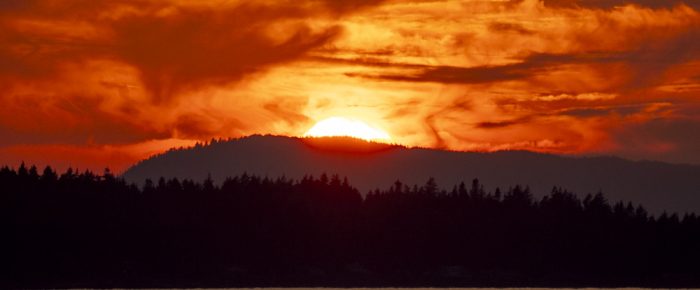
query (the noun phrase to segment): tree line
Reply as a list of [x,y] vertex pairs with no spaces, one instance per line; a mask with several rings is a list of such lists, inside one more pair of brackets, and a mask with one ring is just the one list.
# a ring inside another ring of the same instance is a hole
[[372,190],[364,197],[347,180],[336,175],[306,176],[298,180],[281,177],[272,178],[243,174],[216,184],[209,178],[201,182],[173,179],[147,180],[142,187],[128,183],[106,170],[101,174],[70,169],[60,174],[49,167],[42,170],[22,164],[18,169],[0,168],[1,259],[0,288],[167,287],[322,286],[628,286],[683,287],[700,286],[700,220],[694,213],[650,215],[642,206],[623,202],[610,203],[601,192],[581,198],[565,189],[557,188],[537,200],[527,187],[518,186],[486,192],[477,179],[444,191],[432,178],[422,185],[409,185],[396,181],[387,188]]

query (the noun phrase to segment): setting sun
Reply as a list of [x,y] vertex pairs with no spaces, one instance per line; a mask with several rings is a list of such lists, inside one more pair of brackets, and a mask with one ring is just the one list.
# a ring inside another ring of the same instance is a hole
[[304,134],[304,136],[311,137],[347,136],[370,141],[388,141],[391,139],[388,133],[375,127],[369,125],[363,121],[341,117],[331,117],[318,122]]

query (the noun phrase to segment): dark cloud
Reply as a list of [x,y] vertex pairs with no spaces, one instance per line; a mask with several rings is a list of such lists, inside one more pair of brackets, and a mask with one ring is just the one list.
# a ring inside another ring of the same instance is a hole
[[528,35],[534,33],[534,31],[530,30],[519,24],[514,23],[502,22],[494,22],[488,25],[488,27],[490,31],[495,32],[512,32],[520,34]]
[[[332,21],[346,14],[372,7],[383,1],[315,1],[302,6],[292,2],[245,2],[220,1],[183,3],[179,1],[113,0],[98,1],[84,0],[0,0],[0,87],[3,91],[0,101],[7,104],[0,111],[0,144],[83,144],[87,142],[102,144],[118,144],[171,137],[175,134],[182,138],[202,138],[239,133],[249,127],[229,116],[219,116],[212,112],[190,113],[178,106],[188,94],[211,88],[230,84],[273,67],[300,59],[309,51],[327,44],[341,34],[342,29]],[[290,109],[273,104],[263,108],[289,122],[296,122],[306,118]],[[39,96],[31,87],[44,86],[48,94]],[[150,122],[141,122],[145,114],[151,114]],[[332,20],[321,26],[315,19]],[[95,62],[110,63],[95,67]]]
[[558,113],[558,115],[564,115],[583,118],[592,117],[597,117],[608,116],[613,114],[621,116],[626,116],[638,113],[649,106],[646,104],[637,104],[635,105],[628,105],[608,107],[579,108],[573,108],[564,110]]
[[447,66],[435,66],[389,63],[372,60],[364,60],[356,59],[351,62],[355,64],[379,67],[401,67],[410,71],[405,74],[384,74],[346,73],[347,76],[397,81],[453,83],[472,84],[487,83],[523,79],[538,73],[542,73],[554,69],[559,65],[578,63],[611,62],[623,60],[613,54],[593,53],[591,54],[533,54],[527,57],[520,63],[492,66],[463,67]]
[[517,125],[526,124],[534,120],[545,117],[560,116],[569,116],[579,118],[604,117],[614,115],[623,116],[627,116],[638,113],[644,110],[649,105],[641,104],[639,105],[627,105],[603,107],[578,107],[568,108],[554,112],[547,112],[537,113],[517,118],[499,121],[486,121],[475,124],[474,127],[481,129],[499,129]]
[[320,31],[314,31],[305,24],[289,27],[282,41],[271,39],[266,30],[273,21],[287,18],[296,11],[278,10],[243,5],[227,10],[183,11],[175,16],[164,19],[148,16],[127,18],[114,24],[115,36],[113,53],[119,58],[138,67],[143,74],[146,85],[161,99],[177,94],[180,89],[189,87],[236,81],[246,75],[257,72],[273,65],[296,59],[309,50],[324,44],[339,34],[339,27],[333,27]]
[[521,124],[529,122],[533,117],[529,116],[525,116],[527,117],[523,117],[509,120],[501,121],[492,121],[480,122],[475,125],[476,128],[483,129],[498,129],[507,127]]
[[[173,2],[136,0],[118,1],[98,1],[76,0],[57,1],[39,0],[18,1],[8,0],[0,4],[0,13],[8,15],[0,23],[0,73],[15,77],[50,76],[58,65],[100,58],[116,59],[137,67],[141,72],[144,83],[151,91],[157,101],[170,99],[185,89],[193,89],[203,85],[229,83],[272,66],[297,59],[310,50],[325,44],[340,34],[340,26],[312,27],[306,23],[309,19],[327,14],[340,15],[367,8],[382,2],[375,0],[353,1],[323,1],[301,6],[285,2],[270,4],[249,2],[228,6],[226,1],[214,2],[210,5],[178,5]],[[98,37],[72,34],[68,31],[50,33],[39,29],[28,29],[12,21],[25,18],[50,24],[56,22],[61,24],[88,25],[104,32]],[[139,12],[111,16],[98,15],[119,10],[135,9]]]
[[[667,111],[671,108],[665,108],[657,103],[645,104],[622,104],[591,107],[585,106],[581,106],[581,103],[573,103],[568,107],[561,109],[557,109],[553,107],[548,108],[544,107],[533,111],[537,112],[521,117],[498,121],[486,121],[475,124],[474,127],[481,129],[499,129],[507,127],[529,123],[542,118],[564,116],[574,117],[578,119],[597,117],[607,117],[611,116],[628,117],[635,114],[645,113],[653,114],[663,111]],[[514,101],[508,104],[514,104]]]
[[[58,64],[64,62],[79,62],[87,59],[102,58],[113,58],[137,67],[141,71],[144,82],[158,100],[171,98],[184,88],[213,83],[225,83],[235,81],[248,74],[257,72],[273,65],[296,59],[309,50],[324,44],[339,34],[340,28],[333,26],[320,30],[313,30],[304,22],[286,27],[280,33],[272,35],[269,29],[280,21],[295,19],[302,20],[315,12],[288,6],[266,6],[251,4],[228,6],[181,7],[162,4],[144,12],[111,19],[93,19],[91,24],[103,30],[111,37],[99,38],[69,34],[48,34],[42,31],[29,31],[9,21],[0,22],[0,45],[0,58],[1,72],[15,76],[50,71]],[[65,9],[80,1],[66,1],[50,6],[57,10]],[[47,21],[75,20],[57,12],[64,17],[41,19]],[[109,7],[107,1],[101,5],[93,4],[87,7],[98,8]],[[171,9],[165,15],[163,9]]]
[[625,84],[619,84],[618,90],[626,90],[652,87],[663,82],[663,75],[670,67],[693,60],[700,60],[700,27],[691,27],[679,33],[670,33],[654,41],[646,42],[633,49],[626,51],[605,51],[563,54],[535,53],[523,58],[520,63],[492,66],[463,67],[447,66],[429,66],[391,63],[370,59],[339,60],[361,65],[376,67],[395,67],[404,68],[408,71],[403,74],[387,74],[347,73],[346,76],[396,81],[475,84],[527,79],[531,77],[554,71],[563,66],[570,65],[587,65],[595,69],[596,65],[613,64],[621,64],[627,67],[627,76]]
[[343,13],[354,12],[381,4],[387,0],[325,0],[326,5],[333,11],[337,13]]
[[[470,84],[486,83],[511,80],[524,78],[529,75],[527,65],[516,64],[516,65],[473,67],[469,68],[449,66],[424,66],[416,73],[407,72],[406,74],[383,74],[349,73],[344,74],[350,77],[360,77],[372,79],[396,81],[417,82],[461,83]],[[393,64],[386,63],[387,67]],[[379,65],[374,62],[374,66]]]

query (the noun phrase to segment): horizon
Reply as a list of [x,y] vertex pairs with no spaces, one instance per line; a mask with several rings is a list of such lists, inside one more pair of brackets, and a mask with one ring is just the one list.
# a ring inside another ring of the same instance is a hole
[[[374,140],[368,140],[350,136],[291,136],[262,133],[250,134],[252,135],[225,138],[223,137],[214,138],[207,140],[199,140],[189,143],[161,150],[151,151],[144,157],[132,163],[122,163],[115,167],[100,164],[89,166],[82,164],[74,164],[60,162],[57,164],[26,161],[23,159],[18,159],[13,163],[0,164],[0,166],[6,166],[11,169],[16,169],[22,164],[29,166],[35,166],[40,169],[48,166],[55,170],[60,172],[68,169],[79,170],[87,170],[91,172],[98,173],[106,169],[119,176],[129,169],[144,161],[155,158],[173,151],[193,149],[199,146],[207,146],[213,142],[233,142],[254,137],[277,137],[300,140],[313,139],[323,140],[323,139],[343,141],[371,143],[385,145],[389,148],[395,148],[411,150],[429,150],[460,153],[473,153],[482,154],[512,152],[520,152],[555,156],[565,158],[612,158],[641,163],[655,163],[698,167],[700,164],[677,162],[639,158],[627,158],[611,154],[597,153],[582,153],[576,154],[541,152],[522,149],[474,150],[455,150],[416,146],[411,146]],[[331,153],[336,152],[342,152],[343,150],[324,148],[324,145],[318,145],[318,149],[327,151]]]

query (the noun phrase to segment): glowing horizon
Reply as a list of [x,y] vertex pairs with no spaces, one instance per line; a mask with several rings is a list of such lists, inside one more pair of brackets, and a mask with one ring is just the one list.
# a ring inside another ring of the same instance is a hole
[[380,129],[370,125],[360,120],[342,117],[330,117],[318,122],[305,133],[304,133],[303,137],[351,137],[369,141],[377,141],[390,142],[391,138],[388,133]]

